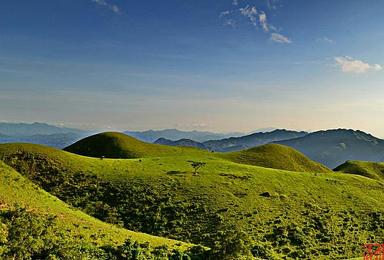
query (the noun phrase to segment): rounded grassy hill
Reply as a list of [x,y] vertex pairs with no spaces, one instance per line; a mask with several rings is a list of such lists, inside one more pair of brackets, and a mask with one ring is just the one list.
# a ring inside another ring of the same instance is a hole
[[156,144],[145,143],[122,133],[116,132],[107,132],[103,133],[99,133],[83,139],[63,149],[66,151],[77,154],[91,157],[120,158],[133,158],[152,157],[178,155],[188,153],[201,152],[197,149],[184,147],[174,147]]
[[378,180],[384,180],[384,163],[371,162],[363,161],[348,161],[334,169],[335,171],[359,175]]
[[222,155],[223,157],[238,163],[259,166],[269,168],[279,169],[302,172],[331,172],[331,170],[319,163],[313,161],[308,158],[303,154],[294,149],[287,146],[275,144],[268,144],[237,152],[227,153]]

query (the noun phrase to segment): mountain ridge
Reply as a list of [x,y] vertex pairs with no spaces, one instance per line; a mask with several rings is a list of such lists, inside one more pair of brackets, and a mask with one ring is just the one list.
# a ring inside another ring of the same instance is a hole
[[340,128],[336,129],[323,130],[311,133],[305,136],[288,140],[273,142],[275,143],[282,144],[293,148],[301,152],[310,158],[331,168],[334,168],[343,163],[349,160],[372,161],[379,162],[384,160],[384,140],[383,140],[361,130],[345,129]]
[[78,134],[86,132],[86,131],[78,129],[73,128],[61,127],[45,123],[36,122],[32,123],[10,123],[0,122],[0,133],[7,136],[27,136],[40,135],[59,134],[74,133]]

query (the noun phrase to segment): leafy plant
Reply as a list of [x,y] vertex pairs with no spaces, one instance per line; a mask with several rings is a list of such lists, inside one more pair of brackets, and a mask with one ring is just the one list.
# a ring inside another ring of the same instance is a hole
[[190,162],[192,167],[194,171],[194,175],[197,175],[199,170],[200,169],[206,165],[206,163],[205,162],[191,161],[187,161]]

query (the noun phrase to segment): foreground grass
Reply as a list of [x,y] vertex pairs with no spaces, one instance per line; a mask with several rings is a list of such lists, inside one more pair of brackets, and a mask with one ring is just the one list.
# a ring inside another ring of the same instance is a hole
[[[131,159],[102,159],[85,157],[41,146],[21,144],[0,145],[0,157],[34,181],[65,201],[72,204],[101,219],[122,224],[129,229],[196,243],[200,243],[212,247],[218,242],[223,243],[223,233],[233,229],[240,235],[235,237],[246,244],[254,256],[265,258],[315,258],[322,259],[349,258],[362,255],[362,243],[379,242],[384,235],[384,199],[383,182],[355,175],[329,172],[321,173],[296,172],[266,168],[232,162],[213,153],[195,153]],[[206,162],[206,166],[195,176],[190,161]],[[116,214],[115,218],[101,213],[96,206],[97,202],[101,202],[102,208],[112,209]],[[71,189],[76,192],[83,189],[84,193],[72,194]],[[63,180],[58,183],[55,179]],[[97,186],[97,190],[91,188]]]
[[140,243],[148,242],[154,246],[159,246],[166,245],[175,248],[186,249],[192,245],[168,239],[130,231],[105,223],[69,206],[65,203],[34,185],[30,181],[8,166],[0,161],[0,202],[1,210],[13,209],[16,206],[26,208],[30,211],[34,212],[57,217],[59,228],[71,237],[80,241],[87,242],[99,246],[109,245],[113,246],[122,244],[126,239],[131,239]]

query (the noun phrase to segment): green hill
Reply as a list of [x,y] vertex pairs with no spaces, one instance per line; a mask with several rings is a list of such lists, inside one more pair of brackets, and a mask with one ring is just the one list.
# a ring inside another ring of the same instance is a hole
[[360,175],[363,176],[374,179],[380,180],[384,181],[384,163],[380,163],[363,161],[348,161],[334,169],[336,170],[335,171]]
[[238,163],[246,164],[265,167],[270,168],[288,170],[292,171],[307,172],[331,172],[331,170],[324,166],[307,158],[306,156],[292,148],[286,146],[275,144],[269,144],[261,146],[237,152],[227,153],[223,154],[223,157],[231,160]]
[[[296,258],[323,258],[328,259],[357,257],[362,254],[362,244],[373,241],[380,241],[384,235],[384,201],[380,199],[384,194],[381,182],[356,175],[340,173],[315,173],[286,171],[236,163],[212,153],[190,153],[168,156],[133,159],[102,159],[85,157],[41,146],[20,144],[0,145],[0,157],[9,164],[38,185],[69,204],[99,219],[113,223],[121,223],[128,229],[179,240],[202,244],[217,252],[231,252],[245,254],[251,251],[254,256],[267,259]],[[207,164],[194,175],[191,161],[203,162]]]
[[103,156],[107,158],[134,158],[153,157],[182,156],[200,157],[215,156],[229,160],[237,163],[246,164],[271,168],[295,171],[320,172],[330,172],[330,170],[318,163],[312,161],[293,149],[282,145],[272,144],[261,146],[238,152],[226,153],[210,153],[204,150],[188,147],[179,147],[145,143],[124,134],[112,132],[108,132],[99,134],[83,139],[72,145],[64,149],[65,150],[76,154],[99,158]]
[[[30,248],[24,250],[38,250],[38,247],[43,247],[45,242],[42,238],[46,232],[50,236],[43,239],[48,239],[52,245],[45,245],[57,247],[62,246],[64,251],[74,250],[71,246],[78,247],[76,254],[87,251],[83,247],[87,247],[89,250],[94,247],[118,246],[128,239],[142,243],[149,243],[153,247],[164,246],[185,250],[191,246],[182,242],[131,231],[109,224],[105,223],[86,214],[81,211],[77,210],[33,184],[27,179],[10,167],[0,161],[0,258],[5,251],[18,249],[14,253],[19,257],[29,258],[27,255],[22,255],[23,244],[33,243]],[[56,219],[55,226],[43,226],[52,220],[52,216]],[[38,221],[37,225],[33,226],[37,230],[32,230],[33,221]],[[33,238],[34,232],[39,235]],[[5,228],[7,223],[9,221],[9,227]],[[21,226],[23,220],[27,222]],[[8,236],[3,237],[1,236],[8,233]],[[63,244],[65,240],[69,244]],[[16,229],[18,226],[22,231]],[[58,240],[55,245],[54,240]],[[26,251],[24,254],[31,253]],[[22,235],[20,232],[26,232]],[[14,241],[18,239],[22,241]],[[21,239],[25,236],[24,240]]]
[[120,158],[130,158],[153,157],[164,156],[181,155],[187,153],[201,152],[198,150],[193,148],[179,147],[173,147],[146,143],[124,134],[116,132],[105,132],[85,138],[65,148],[64,150],[81,155],[93,157]]

